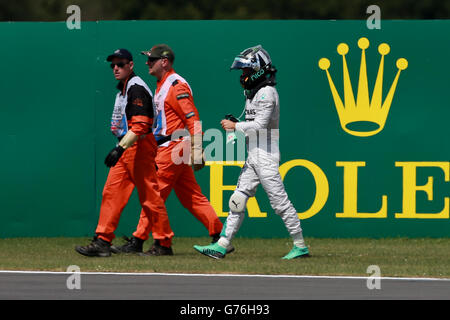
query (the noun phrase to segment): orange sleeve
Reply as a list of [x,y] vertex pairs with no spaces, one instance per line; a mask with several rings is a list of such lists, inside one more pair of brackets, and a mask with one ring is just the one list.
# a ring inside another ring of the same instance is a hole
[[171,87],[171,100],[175,111],[183,122],[185,126],[189,131],[191,135],[201,133],[201,128],[198,124],[195,127],[195,122],[199,122],[200,120],[197,108],[195,106],[191,92],[188,85],[185,83],[178,82],[178,83]]
[[152,128],[153,119],[147,116],[139,115],[135,115],[137,116],[132,116],[130,129],[134,133],[139,136],[151,132]]

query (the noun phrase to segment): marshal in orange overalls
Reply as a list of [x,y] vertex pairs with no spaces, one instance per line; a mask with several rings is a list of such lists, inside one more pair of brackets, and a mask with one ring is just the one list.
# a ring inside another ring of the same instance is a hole
[[[161,197],[165,202],[173,188],[182,205],[202,223],[208,230],[210,236],[217,235],[222,231],[222,223],[208,200],[203,194],[196,180],[192,167],[186,163],[176,164],[172,161],[171,155],[173,150],[178,144],[184,142],[176,141],[171,141],[159,146],[156,158],[158,182]],[[157,84],[155,95],[155,100],[158,116],[158,124],[154,132],[155,136],[172,134],[175,130],[187,128],[192,136],[195,134],[194,121],[200,121],[198,112],[194,104],[192,93],[188,83],[171,69]],[[152,226],[146,214],[142,210],[137,230],[132,234],[136,237],[145,240],[149,239],[149,234],[152,230],[154,239],[163,237]],[[167,247],[171,246],[171,240],[160,241],[161,245]]]
[[[114,232],[118,225],[121,214],[129,199],[135,186],[137,187],[139,199],[142,209],[141,216],[150,217],[154,225],[147,228],[155,230],[153,237],[161,241],[173,238],[173,233],[170,227],[166,209],[159,192],[155,164],[155,159],[157,151],[157,144],[154,136],[151,131],[153,120],[153,104],[150,90],[140,78],[132,74],[124,84],[119,83],[118,89],[122,90],[117,94],[111,130],[118,136],[123,136],[117,133],[119,126],[126,127],[139,136],[139,140],[126,150],[116,164],[110,170],[104,187],[99,219],[96,231],[97,237],[111,243],[114,238]],[[116,121],[114,115],[120,119]],[[120,111],[122,107],[123,117]]]

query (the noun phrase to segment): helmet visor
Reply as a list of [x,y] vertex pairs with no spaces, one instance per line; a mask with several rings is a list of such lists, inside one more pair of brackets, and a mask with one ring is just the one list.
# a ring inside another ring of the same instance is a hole
[[230,68],[231,70],[235,69],[252,68],[254,67],[254,63],[251,62],[251,60],[243,57],[236,57],[232,64]]

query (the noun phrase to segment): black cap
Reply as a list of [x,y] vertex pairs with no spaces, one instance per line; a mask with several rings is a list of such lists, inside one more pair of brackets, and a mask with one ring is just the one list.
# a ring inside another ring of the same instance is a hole
[[112,59],[116,57],[118,58],[122,58],[126,59],[130,61],[133,61],[133,59],[132,55],[128,50],[124,49],[119,49],[115,51],[114,52],[114,53],[108,56],[107,61],[112,61]]
[[175,57],[173,51],[168,45],[164,44],[159,44],[152,47],[151,50],[146,51],[142,51],[141,54],[145,55],[150,58],[167,58],[169,61],[173,62]]

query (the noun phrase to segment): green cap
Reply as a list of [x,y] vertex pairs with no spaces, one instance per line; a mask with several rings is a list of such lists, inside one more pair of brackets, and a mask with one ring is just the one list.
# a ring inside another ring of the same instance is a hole
[[150,58],[166,58],[170,61],[173,62],[175,57],[173,52],[171,48],[168,45],[164,44],[160,44],[153,46],[150,50],[146,51],[142,51],[141,54],[148,56]]

